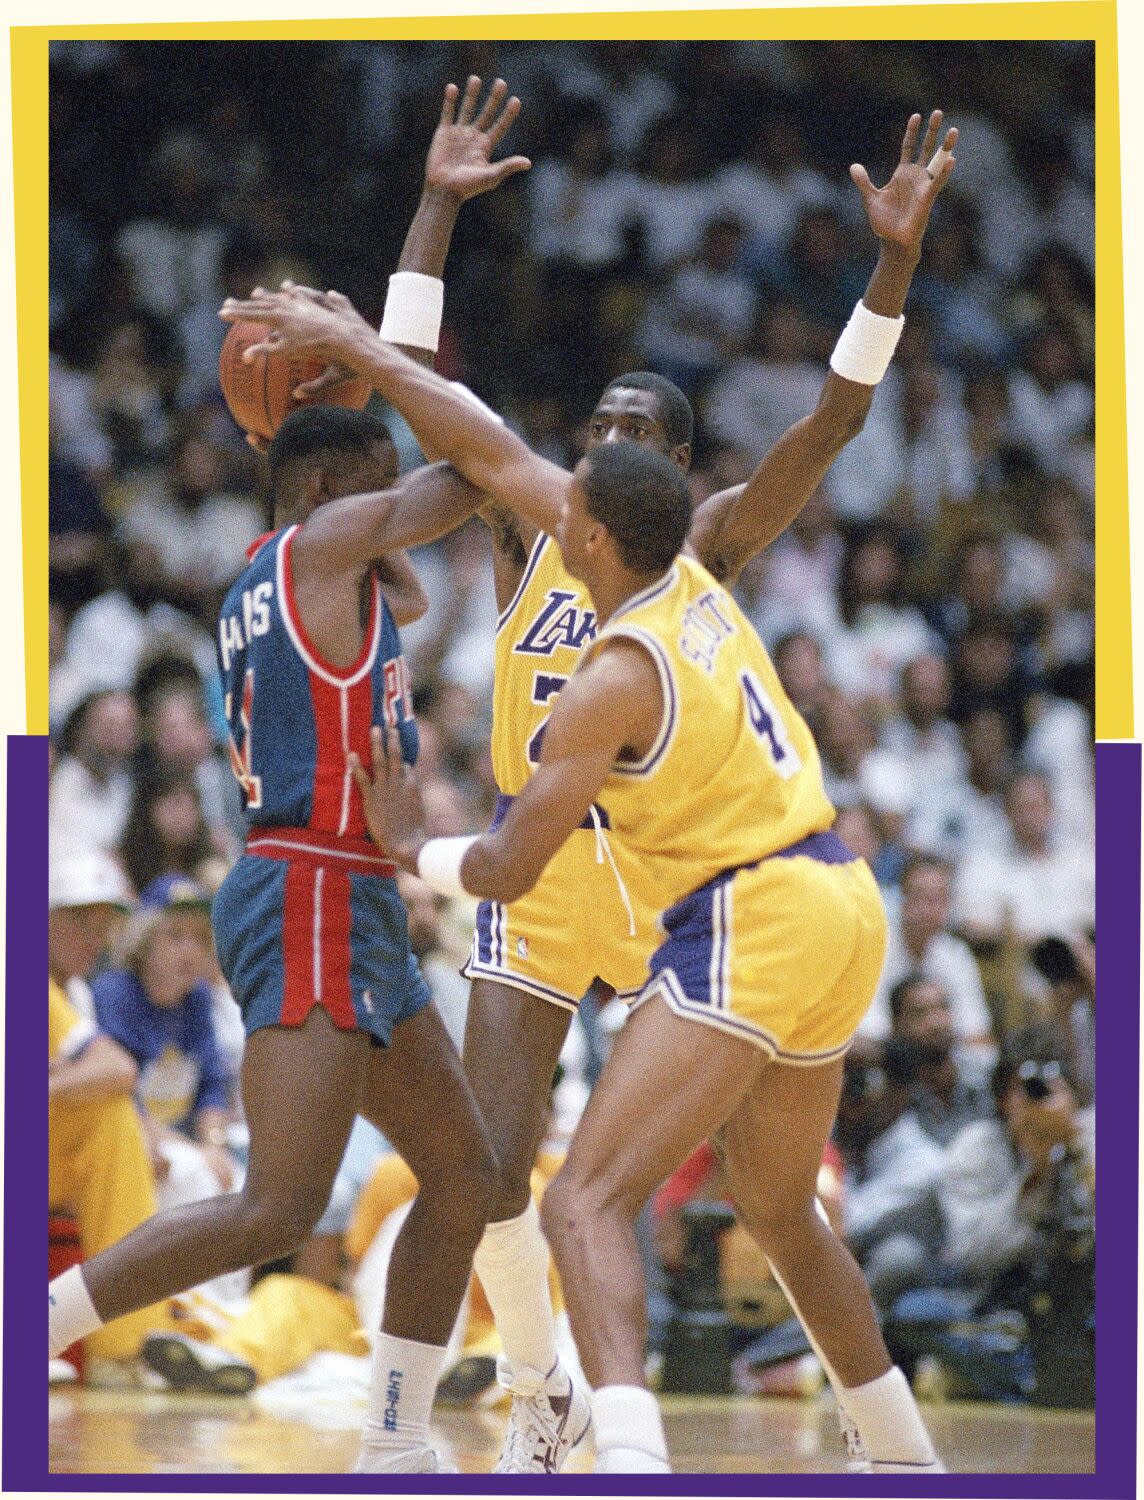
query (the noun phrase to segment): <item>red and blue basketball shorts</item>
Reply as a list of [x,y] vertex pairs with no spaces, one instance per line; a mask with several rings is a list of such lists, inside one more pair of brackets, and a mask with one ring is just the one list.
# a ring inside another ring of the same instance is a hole
[[266,1026],[300,1027],[315,1006],[323,1008],[338,1029],[363,1031],[386,1046],[394,1026],[429,1004],[430,991],[410,950],[406,912],[390,866],[367,840],[334,840],[302,830],[256,829],[214,899],[212,918],[220,967],[241,1010],[247,1034]]

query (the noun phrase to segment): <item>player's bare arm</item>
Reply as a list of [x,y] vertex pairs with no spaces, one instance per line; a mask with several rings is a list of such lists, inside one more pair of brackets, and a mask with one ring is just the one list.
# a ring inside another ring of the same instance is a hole
[[[863,427],[876,387],[847,379],[830,370],[814,411],[790,427],[775,443],[746,483],[711,496],[696,512],[690,540],[694,552],[716,577],[731,587],[747,561],[773,541],[789,525],[812,494],[839,453]],[[876,189],[863,166],[854,164],[849,174],[861,194],[869,225],[880,242],[879,258],[861,301],[869,311],[887,319],[901,316],[934,202],[953,171],[957,128],[947,129],[935,162],[942,125],[942,111],[932,112],[919,150],[920,114],[911,115],[903,138],[899,162],[887,185]]]
[[[490,159],[521,111],[518,97],[509,97],[506,81],[496,78],[480,110],[481,78],[469,76],[463,95],[457,85],[450,82],[445,89],[441,114],[427,154],[421,196],[401,250],[397,270],[442,280],[458,213],[465,202],[495,188],[512,176],[529,169],[531,161],[518,154],[494,162]],[[345,370],[334,364],[321,377],[298,388],[297,396],[317,394],[326,386],[345,378]],[[418,363],[433,365],[433,350],[398,341],[398,346]]]
[[399,550],[374,559],[373,567],[391,614],[399,628],[412,623],[424,616],[429,606],[428,596],[406,551]]
[[536,454],[490,412],[431,370],[421,368],[397,349],[381,341],[347,298],[338,292],[319,293],[284,282],[280,291],[258,293],[245,300],[226,299],[219,315],[226,321],[252,319],[268,324],[271,331],[264,343],[250,346],[244,358],[272,349],[303,350],[360,373],[405,416],[411,425],[477,489],[546,532],[554,532],[571,479],[568,471]]
[[[640,759],[650,748],[663,714],[662,688],[648,652],[632,641],[611,641],[563,687],[546,731],[538,768],[498,828],[472,841],[460,865],[460,880],[470,894],[502,902],[516,901],[534,886],[548,863],[569,836],[582,825],[617,759]],[[362,796],[372,838],[403,867],[416,874],[419,856],[427,841],[421,827],[421,809],[414,773],[402,764],[396,734],[388,727],[373,730],[373,778],[353,756],[350,763]]]

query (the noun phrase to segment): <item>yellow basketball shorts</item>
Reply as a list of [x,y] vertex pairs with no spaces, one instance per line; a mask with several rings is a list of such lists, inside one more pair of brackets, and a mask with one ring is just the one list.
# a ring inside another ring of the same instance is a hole
[[636,1005],[660,993],[675,1013],[744,1038],[782,1062],[804,1065],[824,1064],[843,1054],[872,999],[883,966],[887,923],[878,886],[866,862],[856,858],[835,833],[815,835],[754,865],[724,872],[664,912],[662,924],[666,937],[650,961],[651,976]]
[[[483,901],[479,905],[471,955],[462,972],[468,979],[488,979],[511,986],[573,1011],[596,979],[603,980],[628,1001],[640,993],[648,977],[647,958],[659,941],[654,912],[636,909],[631,920],[609,862],[600,862],[596,833],[590,825],[573,833],[550,862],[535,887],[518,901],[507,904]],[[501,797],[493,827],[497,826],[510,799]],[[631,936],[633,920],[638,933]]]

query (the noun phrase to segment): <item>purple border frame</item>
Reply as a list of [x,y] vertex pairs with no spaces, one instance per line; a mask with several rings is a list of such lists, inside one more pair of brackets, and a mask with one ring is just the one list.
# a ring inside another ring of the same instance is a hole
[[[23,1066],[28,1046],[39,1056],[39,1001],[45,977],[47,937],[47,740],[25,735],[8,740],[6,1039],[3,1390],[3,1451],[0,1483],[5,1491],[297,1493],[379,1493],[378,1477],[264,1475],[49,1475],[47,1471],[47,1407],[43,1385],[43,1304],[32,1292],[43,1273],[43,1241],[34,1228],[40,1222],[47,1171],[46,1131],[28,1131],[26,1122],[44,1111],[42,1072]],[[877,1492],[886,1495],[1057,1497],[1127,1500],[1136,1494],[1137,1272],[1137,1194],[1126,1189],[1138,1183],[1141,750],[1136,744],[1097,745],[1098,922],[1105,997],[1117,997],[1115,1021],[1106,1010],[1096,1038],[1101,1100],[1133,1105],[1117,1108],[1114,1130],[1104,1104],[1097,1208],[1105,1229],[1098,1241],[1098,1292],[1096,1473],[1083,1475],[979,1475],[879,1480]],[[545,1482],[544,1491],[562,1493],[831,1496],[871,1492],[869,1480],[824,1476],[723,1475],[609,1478],[604,1485],[590,1476],[562,1476]],[[444,1479],[403,1475],[394,1487],[404,1493],[526,1493],[530,1487],[491,1475]]]

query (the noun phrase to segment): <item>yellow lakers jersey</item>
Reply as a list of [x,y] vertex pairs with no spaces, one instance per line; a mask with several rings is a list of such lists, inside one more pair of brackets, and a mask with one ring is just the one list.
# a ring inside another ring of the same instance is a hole
[[787,697],[762,642],[727,591],[694,559],[681,555],[663,580],[633,597],[606,623],[585,661],[607,641],[628,637],[641,643],[652,657],[660,678],[664,702],[663,718],[652,748],[639,763],[617,762],[597,799],[609,815],[613,836],[636,874],[641,900],[655,900],[661,911],[723,871],[755,862],[833,824],[835,813],[823,787],[819,756],[809,729]]
[[494,774],[499,791],[512,797],[520,793],[536,768],[545,725],[556,703],[556,695],[575,669],[584,648],[596,635],[596,617],[586,588],[566,571],[556,541],[542,532],[536,539],[518,589],[498,621],[495,651],[491,753]]

